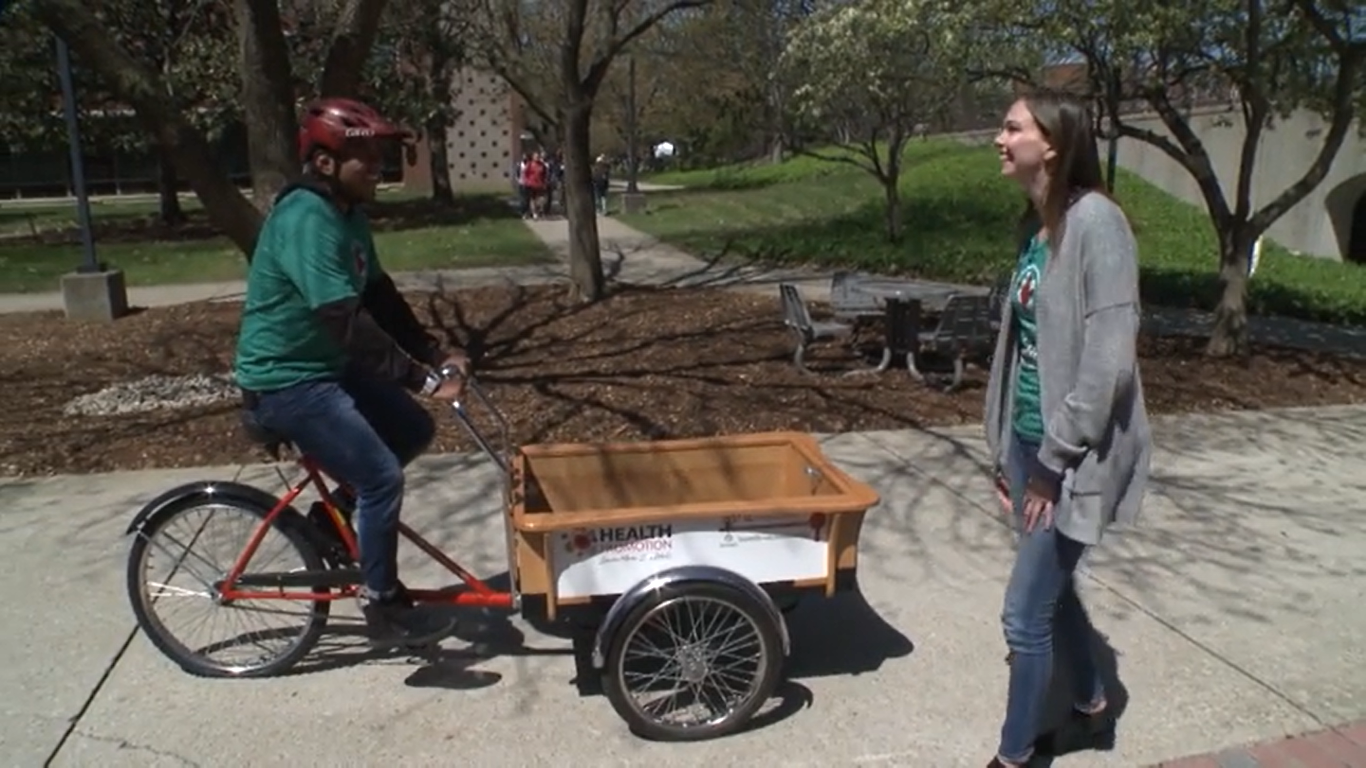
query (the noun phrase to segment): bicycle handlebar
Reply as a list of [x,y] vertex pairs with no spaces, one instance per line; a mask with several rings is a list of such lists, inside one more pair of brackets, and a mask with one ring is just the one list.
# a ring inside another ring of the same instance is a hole
[[463,378],[465,382],[465,393],[473,395],[494,418],[497,426],[501,445],[501,450],[494,447],[475,426],[462,399],[458,399],[452,402],[452,407],[467,433],[489,457],[493,459],[505,475],[510,474],[510,460],[512,448],[510,436],[510,428],[505,416],[501,412],[490,400],[478,384],[474,376],[466,374],[456,367],[451,365],[441,366],[438,372],[443,379]]

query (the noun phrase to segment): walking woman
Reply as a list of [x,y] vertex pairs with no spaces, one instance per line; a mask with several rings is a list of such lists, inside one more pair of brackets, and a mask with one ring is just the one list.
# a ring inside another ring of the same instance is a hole
[[1104,190],[1091,116],[1084,103],[1063,95],[1041,93],[1023,97],[1010,107],[995,143],[1004,175],[1021,185],[1028,201],[1020,226],[1017,264],[1002,319],[986,395],[986,438],[996,466],[998,496],[1018,535],[1014,565],[1005,594],[1002,621],[1008,651],[1009,685],[999,748],[988,768],[1007,768],[1026,764],[1044,739],[1038,734],[1051,677],[1054,640],[1073,665],[1073,724],[1097,731],[1110,726],[1106,695],[1089,644],[1090,625],[1075,588],[1073,573],[1086,548],[1098,544],[1108,525],[1136,520],[1148,477],[1151,441],[1135,351],[1140,319],[1136,242],[1124,213]]

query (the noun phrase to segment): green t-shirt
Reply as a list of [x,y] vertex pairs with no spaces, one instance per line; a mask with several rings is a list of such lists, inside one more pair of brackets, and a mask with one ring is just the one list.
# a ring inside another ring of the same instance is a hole
[[1012,308],[1020,353],[1016,377],[1015,397],[1012,417],[1014,430],[1023,437],[1041,441],[1044,431],[1043,418],[1041,409],[1039,375],[1037,364],[1037,329],[1035,307],[1035,299],[1047,258],[1047,245],[1035,234],[1020,253],[1011,289]]
[[236,352],[234,371],[238,385],[252,391],[271,391],[307,381],[337,377],[346,364],[347,354],[312,313],[316,308],[346,298],[362,295],[368,280],[381,273],[368,220],[357,208],[344,215],[333,203],[309,189],[295,189],[277,202],[262,227],[249,271]]

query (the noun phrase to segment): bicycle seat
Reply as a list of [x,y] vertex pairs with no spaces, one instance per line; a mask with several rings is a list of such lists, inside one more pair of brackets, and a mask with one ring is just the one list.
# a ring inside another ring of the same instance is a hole
[[248,439],[263,447],[274,457],[278,459],[280,451],[283,447],[290,445],[290,439],[266,427],[259,422],[252,411],[244,408],[239,413],[241,426]]

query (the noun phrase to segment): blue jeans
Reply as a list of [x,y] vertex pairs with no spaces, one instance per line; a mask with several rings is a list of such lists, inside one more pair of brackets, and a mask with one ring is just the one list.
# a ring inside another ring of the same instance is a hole
[[436,433],[432,417],[398,384],[347,376],[339,381],[314,381],[260,394],[254,413],[261,425],[290,439],[301,452],[312,457],[333,478],[349,486],[356,496],[355,523],[364,588],[372,596],[390,595],[397,586],[398,523],[405,488],[403,468],[426,449]]
[[1042,714],[1051,682],[1054,638],[1074,665],[1072,696],[1077,707],[1089,710],[1104,699],[1104,690],[1090,646],[1090,624],[1075,588],[1074,572],[1086,546],[1059,533],[1053,526],[1044,531],[1038,524],[1032,532],[1024,532],[1023,507],[1024,489],[1039,446],[1015,434],[1011,441],[1005,471],[1014,507],[1012,519],[1019,538],[1014,566],[1005,594],[1002,621],[1010,662],[1007,703],[998,754],[1003,761],[1023,763],[1029,759],[1042,722]]

